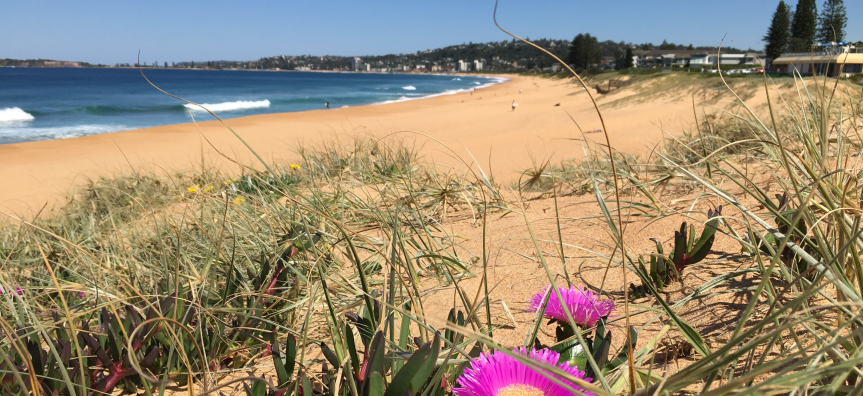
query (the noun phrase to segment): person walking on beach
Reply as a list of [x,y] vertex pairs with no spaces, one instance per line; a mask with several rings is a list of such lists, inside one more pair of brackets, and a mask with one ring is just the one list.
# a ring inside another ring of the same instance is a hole
[[329,109],[329,101],[326,101],[326,109]]
[[518,105],[515,101],[514,99],[511,106],[512,106],[512,111],[514,111]]

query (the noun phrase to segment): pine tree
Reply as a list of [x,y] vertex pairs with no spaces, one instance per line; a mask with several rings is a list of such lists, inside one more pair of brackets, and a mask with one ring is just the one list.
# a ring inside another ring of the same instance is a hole
[[633,52],[631,46],[630,46],[626,48],[625,54],[624,65],[626,69],[632,68],[634,66],[633,63]]
[[602,60],[602,49],[597,38],[587,34],[578,34],[573,40],[571,44],[567,61],[577,69],[584,69],[589,67],[594,64],[599,64]]
[[799,0],[796,7],[791,27],[791,35],[790,44],[792,52],[808,52],[814,42],[816,37],[817,21],[818,18],[815,0]]
[[839,42],[844,41],[845,35],[845,30],[847,23],[846,11],[843,0],[825,0],[819,21],[819,27],[817,35],[818,40],[822,42]]
[[576,68],[583,68],[582,63],[582,59],[584,54],[585,42],[585,38],[583,34],[577,34],[572,41],[569,49],[568,60],[567,58],[568,63]]
[[765,52],[768,58],[773,59],[778,58],[781,54],[787,50],[789,39],[790,17],[790,12],[789,8],[784,1],[780,1],[778,6],[773,16],[771,24],[767,33],[763,38],[766,43]]
[[661,50],[673,50],[677,49],[677,45],[676,45],[673,43],[668,43],[667,40],[663,40],[663,41],[658,48]]

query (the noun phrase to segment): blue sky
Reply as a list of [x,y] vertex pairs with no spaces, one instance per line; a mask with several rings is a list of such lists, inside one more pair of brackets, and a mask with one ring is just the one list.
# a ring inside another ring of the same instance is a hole
[[[509,38],[494,27],[492,20],[493,0],[360,1],[356,0],[302,1],[215,0],[205,1],[107,1],[9,0],[3,6],[0,22],[0,58],[46,58],[111,64],[119,62],[134,63],[139,48],[144,62],[226,60],[251,60],[274,55],[352,55],[406,53],[466,42],[500,41]],[[587,32],[606,40],[661,43],[663,39],[678,43],[715,46],[727,33],[726,44],[742,48],[763,48],[762,38],[778,2],[773,0],[673,1],[668,0],[638,1],[585,1],[501,0],[497,18],[505,28],[523,36],[570,39],[577,34]],[[863,1],[845,1],[849,18],[848,39],[863,40],[863,24],[853,16],[863,16]]]

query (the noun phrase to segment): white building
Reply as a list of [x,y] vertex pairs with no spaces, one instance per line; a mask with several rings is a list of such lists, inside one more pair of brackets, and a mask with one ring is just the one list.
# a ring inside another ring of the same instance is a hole
[[481,60],[474,60],[474,70],[479,71],[480,71],[484,70],[486,63],[487,62],[483,59],[479,59]]
[[469,63],[468,63],[463,60],[459,60],[457,63],[456,67],[456,71],[467,71],[469,66],[468,67]]
[[[759,54],[753,53],[748,53],[744,54],[723,54],[719,55],[715,54],[691,54],[689,62],[689,66],[717,66],[717,64],[726,65],[760,64],[762,63]],[[721,61],[718,60],[721,56]]]
[[370,66],[362,62],[361,58],[357,57],[354,57],[351,62],[351,70],[356,71],[368,71],[368,66]]
[[849,77],[853,74],[863,73],[863,42],[855,43],[825,43],[813,46],[809,53],[789,53],[783,54],[772,62],[775,71],[786,73],[797,72],[804,75],[808,74],[825,75],[832,77]]

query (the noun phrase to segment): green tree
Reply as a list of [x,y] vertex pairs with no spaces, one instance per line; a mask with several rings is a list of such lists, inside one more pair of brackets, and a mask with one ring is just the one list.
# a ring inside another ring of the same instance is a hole
[[669,43],[665,40],[663,40],[663,41],[658,48],[661,50],[673,50],[677,48],[677,46],[673,43]]
[[579,34],[575,36],[570,45],[567,62],[577,68],[581,62],[581,57],[584,53],[584,48],[585,42],[583,34]]
[[825,0],[819,20],[819,25],[817,37],[821,42],[840,42],[845,40],[845,30],[847,23],[846,11],[843,0]]
[[789,7],[784,1],[780,1],[775,12],[770,26],[767,33],[763,38],[766,43],[765,52],[768,58],[773,59],[778,58],[781,54],[787,50],[789,41],[790,15],[790,11]]
[[627,46],[624,50],[618,50],[615,56],[616,62],[616,68],[619,70],[628,69],[632,67],[632,62],[633,54],[631,46]]
[[625,68],[628,69],[634,67],[633,51],[630,45],[626,49],[625,53],[624,64]]
[[575,66],[578,69],[584,69],[589,67],[593,64],[600,63],[602,59],[602,50],[597,39],[589,34],[578,34],[573,40],[570,46],[568,59],[568,63]]
[[815,0],[798,0],[791,25],[791,35],[790,44],[792,52],[808,52],[815,41],[818,15]]

